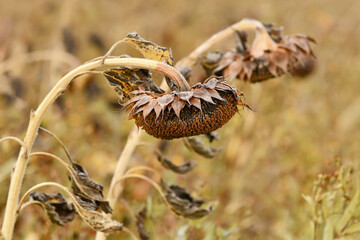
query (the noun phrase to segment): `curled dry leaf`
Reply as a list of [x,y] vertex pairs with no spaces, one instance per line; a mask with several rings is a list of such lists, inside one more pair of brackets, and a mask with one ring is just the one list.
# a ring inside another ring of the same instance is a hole
[[83,204],[83,207],[89,210],[96,210],[100,207],[106,213],[112,213],[112,210],[109,204],[109,202],[104,200],[103,193],[103,186],[100,184],[92,180],[88,175],[84,167],[76,163],[72,163],[74,164],[67,166],[70,173],[70,178],[72,181],[72,188],[73,192],[78,199],[79,204]]
[[214,141],[214,140],[218,140],[220,139],[220,135],[216,132],[214,131],[206,134],[205,135],[208,139],[210,143]]
[[219,63],[223,56],[223,53],[219,51],[215,51],[217,52],[210,52],[205,55],[206,56],[201,56],[199,59],[199,63],[202,65],[205,70],[207,75],[210,76],[215,68],[217,67]]
[[124,40],[130,44],[143,54],[145,58],[154,60],[168,63],[169,65],[174,66],[174,61],[172,55],[171,49],[169,49],[165,47],[160,46],[152,42],[142,38],[140,36],[137,32],[130,32]]
[[178,215],[180,215],[186,218],[197,219],[201,218],[207,215],[212,211],[212,207],[206,208],[201,208],[201,205],[205,202],[202,200],[193,198],[185,189],[175,185],[168,186],[162,179],[161,181],[161,185],[165,192],[165,196],[167,201],[170,205],[172,210]]
[[304,75],[310,73],[313,69],[315,62],[315,56],[312,48],[311,43],[316,43],[314,39],[308,36],[299,34],[282,37],[281,34],[282,29],[274,29],[269,23],[262,28],[257,28],[255,38],[250,47],[246,45],[247,38],[244,37],[245,33],[238,34],[238,44],[234,50],[226,52],[218,63],[218,65],[212,72],[212,74],[223,76],[228,76],[230,81],[236,78],[247,81],[254,82],[263,81],[270,78],[278,77],[285,73],[297,75]]
[[[134,32],[127,34],[127,37],[123,40],[130,44],[140,52],[142,53],[145,58],[162,62],[164,62],[170,65],[170,66],[174,66],[174,62],[171,49],[164,47],[158,45],[152,42],[145,39],[141,38],[139,34],[135,32]],[[178,87],[174,81],[170,78],[166,76],[165,78],[168,86],[172,91],[178,90]]]
[[[135,69],[135,70],[122,67],[118,67],[120,68],[111,69],[103,73],[110,85],[120,97],[120,102],[123,103],[132,98],[134,96],[130,92],[140,89],[147,91],[152,91],[156,93],[164,93],[164,91],[157,86],[154,82],[149,71],[144,69]],[[174,61],[172,56],[171,49],[164,47],[158,45],[152,42],[147,40],[140,37],[138,33],[133,32],[126,35],[128,36],[122,40],[128,43],[144,55],[145,58],[157,61],[164,62],[172,66],[174,65]],[[171,90],[177,89],[176,83],[166,76],[166,80]],[[124,57],[131,57],[126,55],[121,56]]]
[[218,155],[222,150],[223,149],[216,149],[209,146],[207,146],[197,137],[189,137],[191,138],[187,138],[185,141],[186,146],[202,156],[208,158],[212,158]]
[[120,231],[122,230],[122,223],[119,222],[115,220],[107,218],[102,214],[96,211],[88,210],[82,207],[82,205],[76,201],[75,200],[74,204],[78,214],[87,224],[95,230],[101,232],[108,233]]
[[136,224],[139,235],[141,240],[146,240],[150,239],[150,235],[147,231],[145,227],[146,214],[146,208],[144,207],[136,216]]
[[105,233],[116,232],[122,230],[122,223],[118,222],[118,221],[107,218],[102,214],[98,212],[93,210],[93,206],[92,206],[83,202],[86,201],[91,202],[86,198],[80,198],[75,194],[68,191],[71,196],[73,203],[67,203],[66,199],[59,193],[57,194],[48,194],[33,192],[30,195],[30,201],[40,205],[46,210],[51,221],[59,225],[63,225],[65,223],[73,220],[75,213],[76,213],[91,227],[96,231],[100,231]]
[[145,129],[147,133],[155,137],[167,140],[209,133],[219,128],[229,121],[238,110],[237,105],[249,107],[243,102],[243,93],[234,88],[217,78],[210,78],[202,84],[198,83],[187,91],[174,91],[168,94],[159,94],[148,91],[137,91],[133,92],[135,96],[125,104],[126,108],[130,111],[129,115],[129,119],[134,119],[137,126]]
[[117,68],[108,70],[103,73],[110,85],[120,97],[120,102],[123,103],[132,98],[133,94],[130,93],[140,88],[148,91],[152,91],[158,93],[164,93],[164,91],[159,88],[153,81],[150,73],[148,70],[142,69],[134,70],[122,67]]
[[180,165],[176,165],[173,163],[168,159],[159,155],[158,158],[159,162],[161,163],[163,167],[172,171],[179,174],[184,174],[192,170],[196,165],[194,162],[185,162],[185,163]]
[[30,195],[30,201],[41,206],[46,211],[51,222],[61,226],[68,222],[70,222],[74,219],[76,212],[74,205],[72,203],[68,203],[61,193],[51,194],[47,194],[39,192],[32,192]]

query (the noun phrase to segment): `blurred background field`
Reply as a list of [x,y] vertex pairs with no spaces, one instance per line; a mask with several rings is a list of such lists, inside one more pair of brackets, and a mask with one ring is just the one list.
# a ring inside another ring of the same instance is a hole
[[[206,159],[188,150],[180,140],[170,141],[165,155],[178,163],[188,159],[197,163],[197,168],[185,175],[176,175],[162,169],[153,152],[158,143],[152,136],[145,136],[132,158],[130,166],[145,165],[158,169],[167,181],[185,187],[197,196],[213,203],[215,212],[201,220],[191,221],[177,217],[163,205],[157,192],[146,182],[128,179],[121,197],[136,213],[146,204],[152,204],[148,227],[154,239],[312,239],[311,210],[301,194],[310,195],[316,175],[333,171],[334,158],[340,158],[342,163],[359,171],[360,150],[360,14],[360,1],[351,0],[285,1],[186,0],[180,1],[151,0],[145,1],[87,1],[65,0],[10,1],[0,0],[0,137],[9,135],[23,138],[28,123],[30,110],[35,109],[58,79],[79,64],[104,54],[113,43],[126,36],[128,32],[137,31],[142,37],[172,49],[175,61],[180,60],[213,34],[245,17],[253,18],[284,27],[284,34],[305,33],[316,39],[318,44],[314,47],[318,60],[315,72],[303,79],[287,76],[256,84],[251,84],[238,81],[233,84],[246,94],[247,103],[256,111],[243,110],[218,132],[221,138],[212,145],[223,148],[222,153],[213,159]],[[117,97],[102,76],[93,75],[76,79],[69,88],[48,111],[42,125],[58,135],[68,147],[73,158],[85,167],[92,178],[104,185],[106,194],[116,163],[134,122],[126,120],[126,114],[117,103]],[[51,224],[39,206],[27,207],[20,215],[15,230],[14,239],[93,239],[96,233],[78,218],[62,227]],[[46,158],[30,160],[23,186],[23,192],[33,185],[45,181],[57,181],[69,186],[66,170]],[[0,224],[3,217],[11,169],[16,159],[19,147],[15,143],[7,142],[0,145]],[[40,134],[33,149],[65,156],[58,144],[45,134]],[[115,217],[135,232],[134,222],[128,209],[119,203],[115,210]],[[141,55],[127,45],[120,45],[115,54]],[[54,50],[40,56],[28,54],[41,50]],[[121,233],[111,238],[131,239],[126,234]],[[35,61],[45,56],[44,61]]]

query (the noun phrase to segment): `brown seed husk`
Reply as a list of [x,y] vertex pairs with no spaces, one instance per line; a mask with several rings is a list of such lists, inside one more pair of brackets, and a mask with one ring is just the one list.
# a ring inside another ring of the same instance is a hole
[[157,138],[170,140],[176,138],[180,138],[209,133],[219,128],[229,121],[238,110],[237,105],[247,106],[241,99],[242,94],[234,88],[227,84],[215,78],[211,78],[204,84],[198,84],[192,87],[189,91],[183,92],[173,92],[169,94],[156,94],[144,91],[137,91],[135,97],[126,104],[128,109],[131,109],[129,119],[134,118],[136,125],[142,128],[149,134]]

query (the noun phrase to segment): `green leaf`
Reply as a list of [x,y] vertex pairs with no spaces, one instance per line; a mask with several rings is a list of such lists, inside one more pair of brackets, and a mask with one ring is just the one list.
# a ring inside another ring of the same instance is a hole
[[341,233],[344,228],[348,223],[352,216],[354,215],[355,211],[356,208],[359,202],[359,190],[357,190],[349,205],[348,205],[340,219],[336,225],[336,231],[339,235]]
[[332,215],[326,219],[324,230],[323,236],[323,240],[333,240],[334,238],[334,226],[338,219],[338,216],[334,215]]
[[360,232],[360,222],[356,222],[358,223],[355,223],[351,225],[344,230],[344,234],[352,234],[358,232]]

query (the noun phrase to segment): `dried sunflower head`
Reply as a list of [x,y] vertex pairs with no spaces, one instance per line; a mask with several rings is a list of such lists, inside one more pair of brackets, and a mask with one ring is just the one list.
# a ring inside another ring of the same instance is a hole
[[259,82],[271,78],[278,77],[285,73],[289,73],[295,75],[303,70],[310,69],[314,69],[306,65],[306,63],[315,64],[315,56],[311,44],[311,42],[315,43],[315,40],[308,36],[299,34],[288,36],[283,38],[281,35],[281,30],[276,30],[276,31],[269,26],[264,26],[264,28],[257,28],[255,38],[250,47],[246,46],[246,38],[240,36],[241,48],[237,47],[237,48],[224,54],[223,58],[219,61],[219,65],[213,71],[214,75],[229,76],[230,81],[236,78],[252,82]]
[[186,137],[202,134],[206,134],[219,128],[231,119],[234,114],[238,111],[237,105],[247,106],[242,99],[243,94],[234,88],[217,78],[210,78],[202,84],[198,83],[187,91],[174,91],[168,94],[161,94],[143,90],[133,91],[134,97],[125,104],[127,110],[130,110],[129,115],[129,119],[134,119],[137,126],[144,128],[147,133],[161,139],[170,139]]

